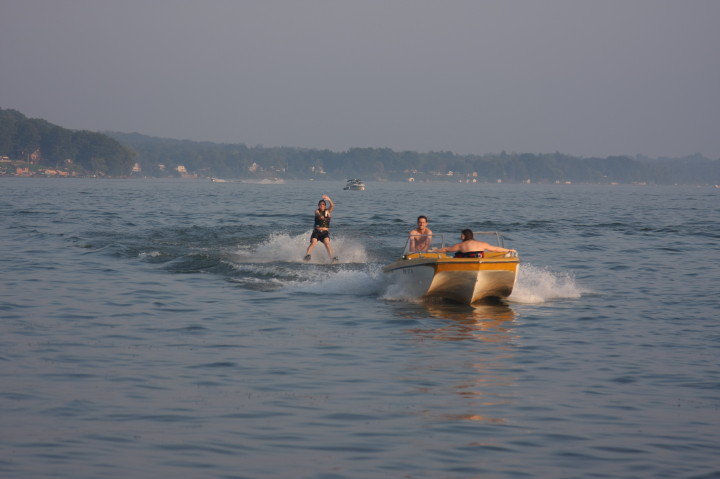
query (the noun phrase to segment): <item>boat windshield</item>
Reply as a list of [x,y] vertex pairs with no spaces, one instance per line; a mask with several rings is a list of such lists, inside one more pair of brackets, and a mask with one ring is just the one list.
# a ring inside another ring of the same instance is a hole
[[440,248],[445,247],[444,234],[433,234],[431,235],[410,235],[407,240],[404,248],[403,255],[414,252],[426,252],[431,249]]
[[504,239],[501,233],[497,231],[481,231],[479,232],[474,232],[474,238],[477,240],[486,242],[504,248]]
[[[431,249],[442,248],[446,246],[443,234],[433,234],[431,235],[410,235],[407,240],[404,248],[403,255],[415,252],[426,252]],[[504,247],[504,239],[500,232],[494,231],[488,232],[474,232],[474,236],[476,240],[482,241],[502,247]],[[455,241],[450,244],[455,244]]]

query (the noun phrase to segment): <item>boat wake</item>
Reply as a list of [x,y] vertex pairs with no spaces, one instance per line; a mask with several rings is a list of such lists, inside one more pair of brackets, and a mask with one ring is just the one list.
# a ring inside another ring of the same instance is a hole
[[312,260],[307,262],[303,260],[307,249],[310,232],[297,235],[282,233],[273,234],[260,244],[250,245],[239,245],[226,255],[226,263],[232,267],[231,281],[249,289],[272,291],[281,289],[291,293],[325,294],[374,295],[378,294],[382,277],[381,265],[369,261],[369,256],[363,244],[354,238],[340,235],[333,236],[331,245],[334,253],[339,257],[339,263],[333,263],[323,244],[317,245],[312,253]]
[[[297,235],[292,235],[285,233],[272,234],[267,240],[258,245],[239,245],[237,250],[232,255],[234,260],[239,262],[266,263],[289,262],[299,263],[303,262],[311,232],[310,231]],[[368,262],[368,256],[362,244],[352,238],[345,237],[341,235],[332,235],[331,246],[335,255],[340,257],[340,263],[364,263]],[[311,264],[326,264],[331,262],[324,245],[319,243],[313,250]]]
[[315,294],[321,295],[328,294],[339,295],[376,296],[382,291],[382,268],[378,265],[367,265],[366,268],[360,270],[354,269],[349,269],[342,267],[334,272],[322,271],[322,278],[315,281],[300,281],[293,284],[288,284],[286,289],[291,292]]
[[539,267],[528,264],[521,264],[519,269],[516,283],[512,293],[508,298],[509,302],[528,304],[538,304],[560,299],[576,299],[591,291],[577,285],[573,274],[556,272],[551,271],[545,267]]
[[[124,245],[129,254],[134,254],[145,262],[161,265],[166,271],[184,273],[217,273],[239,287],[257,291],[285,291],[312,294],[343,294],[361,296],[374,296],[383,301],[422,302],[421,298],[389,281],[381,268],[389,259],[375,257],[376,252],[371,254],[361,238],[333,234],[331,247],[340,260],[338,264],[332,264],[323,244],[315,246],[310,262],[303,261],[311,231],[298,234],[283,232],[273,233],[261,239],[255,236],[247,241],[217,248],[206,244],[194,237],[177,242],[177,234],[173,235],[174,244],[167,241],[142,241],[140,246]],[[579,286],[572,274],[552,271],[547,268],[521,263],[513,292],[507,299],[508,303],[525,304],[539,304],[554,300],[575,299],[591,292]],[[205,238],[205,231],[196,234]]]
[[407,289],[405,285],[389,282],[383,286],[380,298],[386,301],[393,301],[413,303],[420,303],[425,301],[422,297],[418,297],[414,292]]
[[[538,267],[528,264],[520,264],[518,271],[517,281],[512,293],[506,300],[511,303],[526,304],[540,304],[555,300],[579,298],[591,291],[578,286],[573,275],[569,273],[554,272],[544,267]],[[418,298],[400,284],[391,283],[383,286],[381,299],[389,301],[413,302],[417,303],[426,302],[422,298]]]

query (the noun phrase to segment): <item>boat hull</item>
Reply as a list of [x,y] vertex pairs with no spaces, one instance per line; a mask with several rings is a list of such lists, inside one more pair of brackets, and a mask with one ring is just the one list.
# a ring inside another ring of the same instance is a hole
[[438,253],[413,253],[385,267],[384,272],[409,295],[420,297],[438,297],[465,304],[470,304],[490,298],[506,298],[512,293],[516,280],[519,260],[516,254],[496,253],[486,253],[486,258],[454,258]]

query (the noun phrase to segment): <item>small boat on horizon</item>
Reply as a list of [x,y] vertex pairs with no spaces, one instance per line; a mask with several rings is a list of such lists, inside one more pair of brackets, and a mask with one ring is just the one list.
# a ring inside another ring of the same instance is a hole
[[214,183],[241,183],[242,181],[243,180],[235,179],[226,179],[220,178],[212,177],[211,176],[210,181]]
[[[444,235],[427,235],[432,242],[426,251],[409,251],[410,238],[408,238],[401,258],[383,268],[383,272],[406,293],[414,297],[437,297],[468,305],[487,299],[504,299],[511,295],[516,281],[519,262],[518,252],[499,252],[481,251],[459,257],[451,254],[428,251],[433,249],[445,247]],[[504,247],[502,235],[498,232],[476,232],[475,236],[494,236],[496,245]]]
[[347,190],[356,190],[363,191],[365,190],[365,186],[362,180],[355,178],[356,179],[351,179],[347,180],[346,186],[342,189]]

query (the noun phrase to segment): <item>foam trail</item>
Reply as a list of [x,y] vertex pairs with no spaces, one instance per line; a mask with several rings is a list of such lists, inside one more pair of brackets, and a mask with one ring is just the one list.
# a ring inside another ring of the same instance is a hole
[[377,269],[372,268],[360,271],[354,270],[341,269],[338,271],[317,271],[317,273],[322,275],[322,278],[312,282],[297,282],[288,286],[288,290],[294,292],[298,292],[314,294],[348,294],[362,296],[378,295],[382,286],[381,271]]
[[[545,268],[536,267],[528,264],[521,264],[518,271],[517,281],[511,295],[507,300],[517,303],[537,304],[558,299],[577,299],[584,293],[590,292],[578,286],[572,274],[553,272]],[[403,285],[390,283],[385,286],[381,299],[392,301],[418,302],[422,300],[405,289]]]
[[[311,231],[297,235],[292,235],[285,233],[272,234],[266,241],[253,248],[245,248],[241,247],[234,253],[236,261],[256,263],[281,262],[299,262],[303,260],[308,246]],[[368,261],[367,254],[363,245],[355,239],[340,235],[331,237],[331,246],[335,256],[339,257],[341,263],[364,263]],[[323,244],[317,244],[313,251],[311,263],[327,263],[331,261]]]
[[386,281],[386,284],[381,285],[381,290],[380,299],[387,301],[394,301],[414,303],[418,303],[422,302],[423,298],[418,296],[412,292],[407,290],[405,285]]
[[542,268],[527,264],[521,264],[518,273],[517,281],[512,294],[508,299],[513,302],[533,304],[542,303],[556,299],[576,299],[588,292],[576,284],[574,276],[569,273],[564,273],[552,272],[546,268]]

